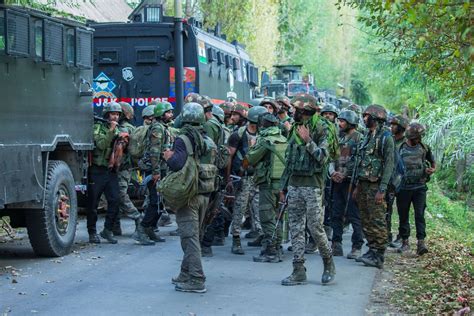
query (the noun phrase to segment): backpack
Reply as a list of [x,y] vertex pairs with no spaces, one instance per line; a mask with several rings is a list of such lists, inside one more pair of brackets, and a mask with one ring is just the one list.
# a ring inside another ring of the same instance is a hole
[[[198,194],[204,194],[211,193],[217,191],[217,181],[218,169],[216,165],[216,158],[217,148],[215,144],[211,138],[207,136],[203,137],[206,147],[206,154],[200,157],[196,157],[198,164]],[[187,139],[186,145],[188,149],[188,146],[192,151],[191,143]]]
[[145,125],[137,127],[130,135],[128,147],[128,151],[132,158],[135,163],[144,156],[147,140],[147,135],[151,125]]
[[271,180],[280,180],[286,165],[285,155],[288,145],[285,138],[284,142],[280,141],[276,141],[272,144],[265,144],[264,146],[273,153],[272,158],[270,165],[270,173],[269,175]]
[[339,158],[340,154],[340,150],[339,145],[337,131],[335,126],[332,122],[325,118],[317,114],[312,116],[310,125],[314,128],[317,128],[320,123],[327,128],[328,132],[327,136],[329,161],[335,161]]
[[188,205],[191,199],[198,194],[198,182],[199,178],[198,173],[198,164],[195,158],[194,152],[192,148],[191,143],[187,136],[183,135],[178,136],[185,142],[188,155],[185,165],[178,171],[168,173],[159,183],[158,190],[162,195],[165,201],[165,205],[171,209],[176,211]]
[[[392,173],[391,177],[389,181],[389,186],[395,193],[399,192],[404,183],[405,176],[406,170],[405,165],[399,151],[395,147],[394,154],[394,169]],[[382,134],[382,138],[380,150],[380,154],[383,158],[384,154],[384,148],[386,141],[387,137],[392,136],[391,131],[387,130]]]
[[218,143],[216,144],[217,148],[217,151],[215,164],[219,170],[221,170],[227,167],[229,161],[230,155],[229,151],[226,145],[225,144],[226,138],[224,128],[216,123],[217,122],[209,121],[213,124],[218,127],[219,131],[220,131],[220,135]]

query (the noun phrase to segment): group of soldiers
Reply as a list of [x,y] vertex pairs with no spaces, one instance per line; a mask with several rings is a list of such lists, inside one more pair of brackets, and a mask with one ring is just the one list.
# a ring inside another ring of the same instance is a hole
[[[424,127],[417,122],[409,123],[407,118],[397,115],[389,120],[387,110],[378,105],[370,105],[363,110],[355,104],[341,111],[333,105],[324,105],[311,94],[298,94],[290,100],[286,97],[263,98],[250,107],[229,100],[217,106],[209,97],[190,92],[180,114],[174,119],[172,105],[166,101],[155,102],[142,110],[143,126],[133,127],[133,108],[127,103],[108,102],[103,109],[103,118],[94,123],[95,146],[89,171],[87,228],[90,243],[101,243],[101,237],[111,243],[118,243],[114,235],[121,235],[120,214],[135,220],[136,229],[132,236],[140,245],[151,245],[165,240],[156,234],[156,225],[166,210],[174,211],[184,254],[179,275],[171,280],[177,291],[205,293],[205,276],[201,261],[202,256],[212,256],[212,246],[222,246],[228,233],[232,236],[231,252],[236,255],[246,254],[240,238],[245,217],[250,222],[251,230],[246,236],[256,238],[247,245],[261,247],[260,255],[252,257],[255,262],[277,263],[283,261],[283,219],[287,218],[293,256],[293,272],[281,281],[282,285],[307,284],[304,254],[318,250],[323,261],[322,285],[333,282],[336,272],[333,256],[343,256],[342,239],[344,228],[352,224],[352,250],[346,257],[382,269],[387,246],[396,247],[401,252],[409,250],[409,210],[412,203],[415,211],[417,254],[427,253],[424,214],[426,203],[426,183],[436,167],[431,150],[422,141]],[[126,193],[133,175],[139,172],[147,189],[146,206],[142,216]],[[98,236],[96,228],[98,202],[102,193],[108,201],[104,227]],[[392,240],[391,227],[392,208],[396,197],[400,226],[396,240]],[[173,184],[181,195],[165,194],[166,190],[173,192]],[[369,249],[365,254],[360,253],[365,240]],[[187,179],[175,184],[169,179]]]

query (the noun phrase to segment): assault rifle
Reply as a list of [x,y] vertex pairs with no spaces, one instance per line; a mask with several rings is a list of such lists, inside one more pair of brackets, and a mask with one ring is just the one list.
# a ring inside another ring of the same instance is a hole
[[287,205],[288,199],[288,194],[287,194],[284,202],[279,201],[279,204],[280,206],[278,215],[277,220],[274,231],[273,230],[272,238],[270,239],[274,240],[274,238],[278,229],[278,227],[280,223]]

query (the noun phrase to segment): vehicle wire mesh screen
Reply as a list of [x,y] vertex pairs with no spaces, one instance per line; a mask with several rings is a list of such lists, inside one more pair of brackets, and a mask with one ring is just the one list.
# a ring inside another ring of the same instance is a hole
[[44,37],[45,45],[45,61],[53,63],[59,64],[63,63],[64,56],[63,35],[63,27],[61,24],[49,21],[45,21],[45,39]]
[[29,56],[29,16],[27,15],[11,11],[7,11],[7,53],[12,55],[25,56]]
[[92,68],[92,32],[87,31],[79,29],[77,29],[77,42],[76,46],[77,50],[76,61],[76,66],[84,68]]

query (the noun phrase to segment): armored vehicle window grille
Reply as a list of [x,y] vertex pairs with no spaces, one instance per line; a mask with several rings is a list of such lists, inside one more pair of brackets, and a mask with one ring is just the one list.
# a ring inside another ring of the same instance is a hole
[[7,11],[7,24],[6,22],[7,30],[6,44],[8,54],[20,56],[29,56],[29,16],[25,14],[20,13],[11,11]]
[[76,66],[83,68],[92,68],[92,33],[88,31],[77,29],[76,38],[76,47],[77,51],[76,58]]
[[99,49],[98,52],[98,64],[119,64],[119,54],[117,49]]
[[240,60],[238,58],[234,58],[232,59],[233,65],[233,70],[240,70]]
[[217,53],[215,49],[211,47],[209,47],[207,48],[208,54],[207,53],[208,57],[208,61],[212,63],[213,62],[217,60]]
[[35,57],[39,58],[40,60],[43,56],[43,20],[36,20],[34,23],[34,49]]
[[0,10],[0,52],[3,52],[5,49],[5,14],[3,10]]
[[158,61],[158,55],[157,50],[156,48],[148,47],[144,47],[142,48],[136,48],[136,62],[137,64],[144,63],[157,63]]
[[218,53],[217,51],[217,64],[220,65],[224,64],[224,55],[223,53],[219,51]]
[[75,30],[71,28],[68,28],[66,32],[66,61],[68,65],[74,65],[75,59],[75,47],[76,43],[75,38]]
[[63,55],[64,50],[63,41],[63,27],[61,24],[49,21],[45,21],[45,61],[53,63],[59,64],[63,63],[64,53]]

